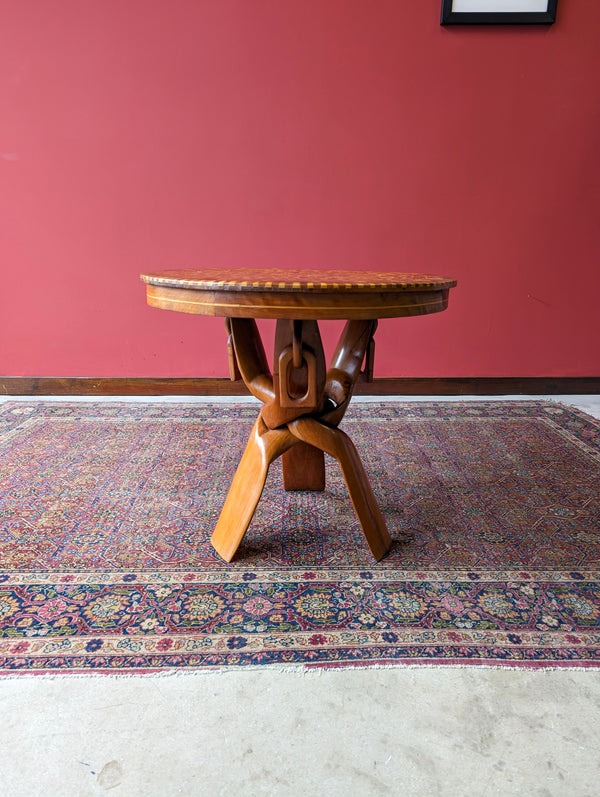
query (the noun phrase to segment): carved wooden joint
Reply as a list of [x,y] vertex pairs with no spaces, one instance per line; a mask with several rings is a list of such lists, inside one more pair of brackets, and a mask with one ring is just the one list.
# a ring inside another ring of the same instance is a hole
[[296,352],[294,347],[288,347],[281,352],[279,359],[279,402],[281,407],[290,408],[305,408],[316,409],[318,405],[317,370],[316,356],[308,349],[302,347],[298,366],[296,362]]

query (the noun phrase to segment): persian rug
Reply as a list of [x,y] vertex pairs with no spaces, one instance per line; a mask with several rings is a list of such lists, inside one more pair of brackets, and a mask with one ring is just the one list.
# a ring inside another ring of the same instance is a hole
[[7,403],[0,406],[0,671],[4,673],[136,672],[263,665],[315,667],[426,664],[473,664],[542,667],[600,665],[600,421],[555,403],[524,402],[354,403],[343,424],[358,448],[394,541],[391,553],[378,564],[371,558],[336,462],[328,459],[325,493],[285,493],[278,461],[273,464],[259,508],[233,563],[225,564],[208,541],[259,407],[253,404]]

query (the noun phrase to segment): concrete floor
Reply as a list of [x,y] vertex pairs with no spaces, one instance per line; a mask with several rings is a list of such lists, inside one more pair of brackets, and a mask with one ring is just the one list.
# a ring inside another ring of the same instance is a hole
[[[188,673],[159,677],[21,677],[0,680],[0,797],[84,797],[109,793],[123,797],[168,797],[172,795],[270,795],[274,797],[392,795],[456,796],[595,797],[600,794],[600,670],[518,671],[477,668],[423,667],[312,672],[267,670]],[[600,397],[553,397],[600,418]]]

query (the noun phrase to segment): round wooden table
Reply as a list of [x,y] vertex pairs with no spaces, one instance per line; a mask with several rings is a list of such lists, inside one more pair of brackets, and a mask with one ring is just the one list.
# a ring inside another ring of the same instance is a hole
[[[371,373],[374,350],[373,337],[378,319],[434,313],[447,309],[449,290],[457,284],[453,279],[423,274],[356,271],[249,269],[207,269],[166,271],[140,275],[147,288],[147,301],[151,306],[179,312],[225,317],[232,378],[241,377],[252,394],[263,403],[210,541],[224,560],[231,561],[250,523],[263,490],[270,464],[281,455],[285,490],[323,490],[325,485],[324,452],[338,459],[353,504],[373,556],[379,562],[393,544],[357,452],[349,437],[337,428],[347,408],[364,360]],[[342,319],[347,321],[327,370],[317,320]],[[255,319],[277,319],[273,368],[271,373]]]

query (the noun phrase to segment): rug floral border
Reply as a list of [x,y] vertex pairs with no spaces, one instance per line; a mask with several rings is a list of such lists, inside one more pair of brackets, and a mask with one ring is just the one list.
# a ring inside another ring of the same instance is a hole
[[[597,631],[600,573],[475,572],[459,574],[429,573],[349,573],[347,581],[318,572],[244,572],[236,582],[215,578],[209,582],[200,574],[126,574],[64,574],[58,581],[49,574],[14,574],[3,579],[2,587],[15,589],[26,608],[21,619],[30,622],[0,640],[0,672],[34,671],[137,670],[246,666],[266,664],[320,666],[464,663],[536,667],[540,666],[600,666],[600,635]],[[273,608],[291,601],[312,627],[304,630],[281,619],[279,631],[273,630]],[[533,629],[523,632],[516,624],[537,611],[539,615]],[[211,616],[219,616],[219,627],[206,632],[193,627],[210,625]],[[330,628],[332,623],[346,621],[349,614],[356,617],[355,628],[349,622],[340,630]],[[394,617],[393,626],[377,621],[387,609]],[[67,617],[86,625],[75,635]],[[589,631],[572,630],[582,620],[592,625]],[[428,628],[418,626],[419,614],[428,616]],[[268,609],[270,629],[260,621]],[[223,622],[223,603],[228,600],[227,622]]]

